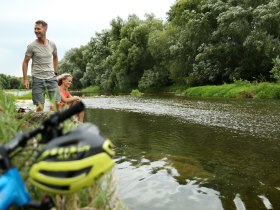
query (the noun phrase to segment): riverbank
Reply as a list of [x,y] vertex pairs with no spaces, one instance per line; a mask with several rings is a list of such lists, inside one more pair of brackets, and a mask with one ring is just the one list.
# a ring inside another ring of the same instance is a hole
[[167,92],[171,92],[177,94],[181,94],[185,96],[192,97],[204,97],[210,98],[208,97],[217,98],[236,98],[241,99],[245,98],[260,99],[280,99],[280,83],[270,83],[266,82],[258,83],[254,83],[246,81],[236,81],[231,84],[217,85],[213,85],[193,87],[188,88],[181,86],[171,86],[166,89]]
[[[215,98],[231,98],[244,99],[248,98],[255,99],[280,99],[280,83],[276,83],[260,82],[261,83],[254,82],[242,81],[238,80],[233,83],[229,84],[217,85],[212,85],[192,87],[180,86],[171,86],[158,90],[147,91],[149,92],[156,93],[161,93],[166,92],[174,94],[179,95],[190,97]],[[101,95],[100,89],[95,86],[91,86],[84,89],[72,92],[81,96],[87,95],[96,96]],[[25,95],[23,91],[14,91],[21,93],[12,95],[18,100],[31,100],[31,92],[27,90]],[[130,92],[130,95],[135,96],[140,96],[148,92],[142,92],[137,89],[135,89]],[[11,94],[13,93],[9,92]]]
[[[280,99],[280,83],[257,82],[253,82],[237,80],[235,82],[230,84],[216,85],[199,86],[195,87],[177,86],[171,86],[161,89],[157,89],[146,91],[141,92],[141,90],[135,89],[130,92],[130,96],[140,96],[146,93],[164,93],[168,92],[176,95],[180,95],[190,97],[215,98],[229,98],[244,99],[248,98],[255,99]],[[78,92],[82,93],[86,93],[92,92],[95,96],[100,94],[100,88],[91,86]]]

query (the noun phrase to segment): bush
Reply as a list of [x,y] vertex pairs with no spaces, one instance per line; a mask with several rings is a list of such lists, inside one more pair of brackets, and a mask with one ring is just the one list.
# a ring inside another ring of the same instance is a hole
[[143,95],[143,93],[142,93],[137,89],[135,89],[131,91],[130,95],[135,97],[139,97]]

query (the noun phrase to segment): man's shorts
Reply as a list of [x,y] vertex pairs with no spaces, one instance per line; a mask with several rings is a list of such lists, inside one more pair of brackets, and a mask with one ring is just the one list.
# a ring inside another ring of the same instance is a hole
[[48,79],[41,79],[34,77],[32,77],[32,97],[33,103],[34,105],[43,104],[45,103],[45,94],[47,94],[52,102],[59,102],[61,101],[61,97],[59,91],[57,82],[56,77],[55,77]]

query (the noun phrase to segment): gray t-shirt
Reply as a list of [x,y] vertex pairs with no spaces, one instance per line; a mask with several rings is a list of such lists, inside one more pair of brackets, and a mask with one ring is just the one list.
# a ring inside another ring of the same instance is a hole
[[54,42],[48,40],[48,44],[45,46],[37,41],[38,40],[34,40],[30,45],[28,45],[25,55],[30,57],[32,58],[31,75],[35,77],[41,79],[47,79],[51,78],[55,76],[54,72],[53,59],[53,53],[56,54],[57,52],[57,48]]

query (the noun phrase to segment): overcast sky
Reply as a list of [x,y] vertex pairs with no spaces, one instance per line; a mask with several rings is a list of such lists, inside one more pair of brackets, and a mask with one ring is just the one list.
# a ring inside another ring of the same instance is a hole
[[[45,20],[49,25],[47,34],[47,38],[55,42],[58,48],[59,59],[61,60],[67,50],[87,44],[96,32],[102,32],[103,29],[109,29],[111,20],[119,16],[124,20],[127,20],[129,14],[136,14],[139,18],[144,19],[144,13],[153,13],[156,17],[166,21],[166,13],[177,0],[44,0],[0,0],[1,4],[0,11],[0,73],[16,76],[22,76],[22,72],[21,67],[27,45],[36,39],[34,32],[34,24],[36,20],[41,19]],[[31,70],[29,67],[28,74],[30,75]]]

